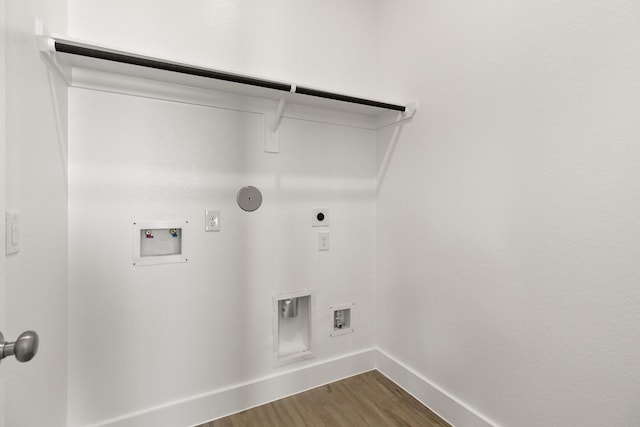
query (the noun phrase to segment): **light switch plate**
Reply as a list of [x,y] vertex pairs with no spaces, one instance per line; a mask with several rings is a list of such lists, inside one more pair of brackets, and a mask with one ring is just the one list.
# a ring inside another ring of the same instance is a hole
[[321,251],[326,251],[330,250],[330,236],[329,231],[322,231],[318,232],[318,250]]
[[12,212],[6,211],[6,233],[5,237],[6,241],[6,255],[10,255],[19,252],[20,248],[20,214],[16,212]]

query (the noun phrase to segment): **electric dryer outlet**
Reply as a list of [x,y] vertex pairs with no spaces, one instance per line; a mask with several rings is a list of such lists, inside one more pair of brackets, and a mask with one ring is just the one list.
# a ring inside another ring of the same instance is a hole
[[323,207],[318,208],[312,208],[312,226],[314,227],[325,226],[329,226],[329,222],[330,218],[329,213],[329,208]]

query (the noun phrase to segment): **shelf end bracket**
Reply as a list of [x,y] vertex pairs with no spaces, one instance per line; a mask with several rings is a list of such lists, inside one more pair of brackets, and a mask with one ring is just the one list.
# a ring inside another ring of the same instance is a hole
[[55,47],[55,40],[42,21],[36,18],[35,25],[35,32],[37,45],[46,63],[53,68],[69,87],[71,84],[71,75],[69,67],[62,66],[57,59],[54,54],[56,52]]
[[410,119],[414,117],[418,109],[418,105],[417,101],[412,101],[408,103],[407,103],[405,107],[405,111],[401,113],[401,120],[406,120]]
[[281,98],[278,104],[275,114],[267,114],[267,118],[266,123],[267,126],[265,138],[265,152],[272,153],[279,153],[279,134],[278,130],[282,117],[286,102],[284,98]]
[[390,117],[387,115],[384,116],[379,120],[377,130],[380,130],[389,127],[399,127],[403,126],[406,122],[410,121],[415,115],[418,109],[418,101],[412,101],[405,104],[405,110],[397,113],[395,120],[389,121]]

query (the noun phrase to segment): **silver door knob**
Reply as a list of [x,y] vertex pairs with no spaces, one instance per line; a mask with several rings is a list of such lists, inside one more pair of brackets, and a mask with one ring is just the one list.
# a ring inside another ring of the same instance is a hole
[[0,360],[10,356],[15,356],[19,362],[28,362],[36,355],[39,344],[39,339],[38,334],[34,331],[24,331],[15,342],[6,342],[1,332],[0,335]]

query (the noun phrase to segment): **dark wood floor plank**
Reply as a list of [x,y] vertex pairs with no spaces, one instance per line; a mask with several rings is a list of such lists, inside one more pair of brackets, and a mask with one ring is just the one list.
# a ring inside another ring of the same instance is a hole
[[198,427],[289,427],[334,427],[338,426],[359,427],[397,427],[402,426],[447,427],[451,426],[378,371],[374,370],[333,383],[318,387],[314,389],[204,424]]

